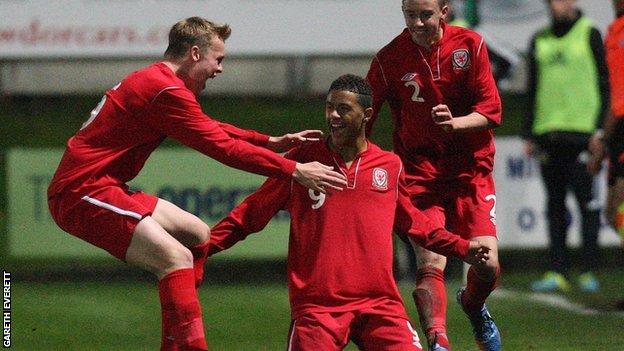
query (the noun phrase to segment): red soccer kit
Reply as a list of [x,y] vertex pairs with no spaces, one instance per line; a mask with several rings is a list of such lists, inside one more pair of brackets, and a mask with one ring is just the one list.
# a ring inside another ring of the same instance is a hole
[[156,63],[131,74],[107,93],[78,133],[69,139],[66,150],[48,189],[49,202],[52,215],[61,228],[108,251],[122,260],[134,228],[140,219],[152,212],[158,200],[151,195],[130,192],[125,184],[136,176],[154,149],[167,137],[171,137],[192,148],[229,166],[263,175],[280,177],[289,176],[294,172],[296,163],[261,147],[257,147],[242,140],[262,145],[268,141],[268,137],[256,132],[243,130],[214,120],[203,113],[195,95],[184,84],[164,63]]
[[409,235],[422,245],[438,252],[464,257],[467,253],[468,242],[434,224],[411,204],[405,186],[401,162],[397,155],[383,150],[369,142],[367,150],[360,152],[348,169],[339,155],[329,150],[323,141],[293,150],[288,156],[300,162],[316,161],[335,166],[348,178],[348,186],[343,190],[324,195],[305,188],[297,183],[284,179],[269,179],[211,230],[211,254],[226,249],[250,234],[261,230],[280,209],[288,210],[291,220],[288,259],[288,276],[290,300],[293,320],[316,313],[359,312],[408,319],[392,273],[393,262],[392,233],[393,227]]
[[[388,101],[394,124],[393,142],[395,151],[401,158],[404,164],[408,189],[415,204],[422,209],[444,208],[450,204],[456,209],[469,207],[470,216],[465,217],[456,210],[448,210],[446,216],[455,223],[447,223],[457,232],[463,235],[483,234],[495,236],[494,218],[491,213],[495,204],[494,185],[491,175],[495,150],[492,129],[461,133],[447,133],[434,123],[431,114],[432,107],[446,103],[454,116],[463,116],[473,112],[482,113],[494,126],[501,123],[501,101],[490,68],[487,49],[482,38],[471,30],[442,23],[443,37],[428,50],[414,43],[408,30],[404,31],[377,53],[372,62],[367,78],[373,88],[373,119],[368,125],[369,131],[384,102]],[[440,226],[445,224],[445,214],[437,209],[428,213]],[[478,219],[469,218],[475,213]]]
[[608,184],[611,186],[615,184],[616,178],[624,177],[624,16],[619,16],[609,27],[608,33],[605,39],[606,55],[606,61],[609,72],[610,100],[611,110],[613,117],[617,119],[611,133],[608,147],[609,153]]
[[614,117],[619,118],[624,117],[624,30],[624,16],[620,16],[609,26],[609,30],[605,40],[607,65],[609,70],[609,74],[611,97],[611,109]]

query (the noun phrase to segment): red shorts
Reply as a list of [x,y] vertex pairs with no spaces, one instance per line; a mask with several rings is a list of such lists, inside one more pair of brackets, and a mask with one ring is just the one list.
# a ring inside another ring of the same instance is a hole
[[309,313],[291,322],[287,351],[307,351],[311,350],[336,351],[343,350],[351,339],[361,350],[370,351],[423,351],[417,333],[408,320],[403,318],[383,315],[362,313],[350,311],[351,312],[321,313]]
[[53,218],[58,225],[67,232],[98,247],[103,249],[121,260],[125,260],[126,252],[137,224],[145,217],[151,215],[158,201],[157,197],[141,192],[133,192],[125,188],[114,186],[110,186],[88,191],[66,191],[49,198],[48,203]]
[[478,174],[469,182],[455,182],[444,184],[437,184],[434,188],[422,193],[411,195],[412,203],[437,224],[444,227],[465,239],[469,239],[479,236],[490,236],[497,237],[496,230],[496,199],[494,182],[492,174]]

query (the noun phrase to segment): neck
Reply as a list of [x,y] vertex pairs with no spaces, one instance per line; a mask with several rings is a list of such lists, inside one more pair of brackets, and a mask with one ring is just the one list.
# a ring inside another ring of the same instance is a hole
[[330,141],[329,145],[331,149],[335,152],[339,154],[345,163],[349,164],[354,161],[357,155],[361,152],[366,150],[368,146],[365,138],[359,138],[353,143],[342,145],[335,145]]
[[170,68],[175,75],[183,81],[186,87],[190,90],[196,95],[198,95],[202,88],[198,86],[198,84],[191,79],[188,74],[188,70],[184,64],[170,59],[165,59],[163,62],[166,66]]

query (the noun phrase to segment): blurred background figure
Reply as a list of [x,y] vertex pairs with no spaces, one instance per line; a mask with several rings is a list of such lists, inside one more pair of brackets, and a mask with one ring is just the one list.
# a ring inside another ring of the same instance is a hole
[[[478,7],[478,0],[460,1],[456,0],[449,2],[449,11],[447,15],[446,22],[452,25],[479,30],[474,28],[480,23]],[[501,51],[499,51],[496,45],[492,45],[492,42],[488,40],[488,52],[494,78],[497,83],[502,80],[508,77],[511,73],[512,65],[517,59],[510,57]]]
[[578,279],[579,289],[592,293],[599,289],[599,283],[594,274],[599,256],[597,243],[600,224],[600,205],[595,199],[594,178],[586,169],[588,143],[592,135],[601,125],[608,103],[608,80],[601,34],[581,12],[575,0],[551,0],[547,2],[551,16],[552,24],[533,35],[528,54],[528,86],[529,104],[524,127],[525,151],[527,155],[538,157],[547,199],[546,211],[548,224],[550,259],[550,268],[541,279],[533,282],[530,287],[535,291],[569,290],[568,274],[571,264],[566,241],[570,218],[565,202],[568,190],[573,191],[581,213],[581,232],[583,244],[583,254]]

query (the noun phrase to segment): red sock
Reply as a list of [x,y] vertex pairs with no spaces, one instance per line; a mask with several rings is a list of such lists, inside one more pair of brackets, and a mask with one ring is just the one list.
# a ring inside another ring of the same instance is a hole
[[195,286],[199,287],[203,281],[204,275],[205,262],[206,262],[208,254],[208,250],[210,245],[210,240],[208,240],[203,243],[191,248],[190,250],[193,256],[193,261],[195,280]]
[[195,282],[194,270],[190,268],[173,271],[160,280],[158,284],[160,298],[162,311],[162,318],[163,332],[161,351],[191,351],[208,350],[205,338],[201,310],[194,282]]
[[500,267],[497,268],[494,279],[491,281],[485,281],[476,274],[475,268],[471,266],[468,271],[467,278],[467,283],[465,292],[463,293],[462,300],[464,306],[468,313],[476,313],[481,310],[487,298],[498,285],[500,273]]
[[412,295],[418,311],[420,322],[430,344],[435,341],[437,333],[437,343],[450,349],[449,343],[446,334],[446,320],[447,300],[445,286],[444,273],[442,270],[432,267],[426,267],[417,270],[416,287]]

